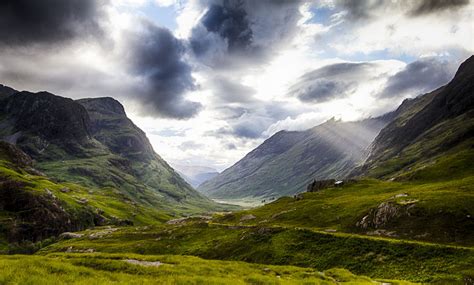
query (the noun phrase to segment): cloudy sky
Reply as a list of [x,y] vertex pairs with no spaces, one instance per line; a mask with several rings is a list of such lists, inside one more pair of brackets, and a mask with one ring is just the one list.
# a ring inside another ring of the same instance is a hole
[[397,107],[403,99],[427,92],[448,82],[461,62],[474,52],[474,4],[467,0],[332,0],[314,1],[292,0],[1,0],[0,5],[0,83],[22,90],[38,91],[45,90],[61,96],[76,98],[111,96],[122,102],[133,121],[146,132],[157,152],[172,164],[205,165],[221,170],[231,165],[271,135],[280,130],[303,130],[314,126],[332,117],[351,120],[380,115]]

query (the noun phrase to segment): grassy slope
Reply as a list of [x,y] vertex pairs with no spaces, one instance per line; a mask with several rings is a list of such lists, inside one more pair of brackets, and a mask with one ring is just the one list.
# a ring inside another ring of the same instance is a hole
[[[134,162],[133,165],[123,167],[114,161],[124,161],[120,156],[108,153],[88,158],[75,158],[67,160],[47,162],[47,161],[38,163],[38,168],[46,173],[50,176],[62,181],[68,181],[94,189],[112,189],[123,201],[133,205],[142,205],[162,211],[166,211],[171,215],[178,215],[196,213],[215,210],[223,210],[224,206],[218,205],[206,199],[201,198],[183,191],[175,191],[181,181],[174,181],[169,170],[162,170],[163,166],[156,161],[144,162]],[[143,178],[139,180],[137,176]],[[108,191],[103,194],[107,195]]]
[[[201,213],[213,210],[222,210],[226,208],[199,194],[189,185],[162,159],[153,150],[145,134],[128,119],[120,103],[110,98],[87,99],[90,110],[75,101],[50,94],[40,93],[17,94],[7,98],[8,102],[2,100],[2,105],[11,106],[0,113],[0,137],[8,137],[21,129],[21,135],[17,142],[18,146],[31,155],[38,162],[34,166],[59,183],[72,183],[80,185],[102,196],[112,195],[124,205],[119,206],[119,211],[128,206],[127,212],[133,212],[134,207],[150,208],[155,211],[164,212],[171,216]],[[39,112],[34,107],[39,104],[49,107],[49,112]]]
[[[160,223],[171,218],[169,213],[155,207],[139,204],[131,204],[130,200],[126,199],[120,191],[110,187],[99,188],[85,187],[77,184],[66,182],[61,183],[53,181],[47,177],[34,175],[23,170],[15,167],[8,161],[0,158],[0,181],[15,181],[25,183],[26,187],[22,190],[28,195],[49,197],[48,190],[58,199],[65,210],[80,221],[84,217],[84,226],[93,226],[86,221],[98,213],[107,219],[106,223],[114,224],[124,220],[129,220],[138,225]],[[4,210],[0,212],[0,230],[10,228],[11,223],[15,223],[16,217],[19,213],[15,213]],[[5,237],[0,233],[0,252],[4,252],[15,249],[6,243]],[[65,193],[60,190],[65,188],[69,190]],[[87,199],[85,203],[80,199]],[[32,216],[30,220],[36,219]]]
[[[384,202],[393,202],[399,205],[415,200],[416,214],[394,222],[388,229],[405,238],[456,244],[474,245],[474,181],[474,150],[469,147],[462,147],[456,151],[425,163],[420,163],[409,172],[405,172],[400,178],[401,181],[383,181],[372,179],[363,180],[340,188],[332,188],[314,193],[305,193],[298,198],[285,197],[262,207],[225,216],[219,220],[228,223],[239,223],[242,216],[252,214],[257,218],[243,222],[252,225],[258,224],[307,227],[317,229],[332,229],[349,232],[363,232],[354,225],[372,209]],[[408,194],[407,197],[393,198],[399,194]]]
[[[0,257],[0,284],[114,284],[118,283],[129,284],[284,284],[375,284],[370,278],[356,276],[343,269],[333,269],[323,272],[319,272],[313,269],[290,266],[276,266],[238,262],[204,260],[196,257],[163,255],[157,256],[146,256],[131,254],[52,254],[44,257],[36,256],[16,256]],[[124,260],[131,260],[161,262],[161,266],[145,266],[137,264],[130,264]],[[408,282],[394,282],[391,284],[408,284]]]
[[[353,272],[375,278],[403,279],[420,282],[443,280],[458,281],[473,277],[474,252],[473,247],[474,225],[472,217],[474,212],[474,186],[473,165],[474,153],[467,142],[447,154],[413,168],[400,177],[400,181],[384,181],[369,179],[314,193],[306,193],[296,198],[285,197],[259,208],[217,216],[209,223],[193,221],[176,225],[164,225],[146,228],[125,228],[104,236],[100,240],[87,237],[94,232],[87,232],[83,238],[63,241],[45,248],[42,253],[66,251],[70,246],[73,251],[91,249],[101,252],[153,254],[181,254],[194,255],[210,259],[239,260],[258,263],[285,264],[316,268],[322,270],[337,267],[347,268]],[[399,238],[417,239],[421,242],[407,241],[362,235],[366,232],[354,225],[369,211],[383,202],[391,201],[402,206],[411,200],[416,200],[416,214],[390,224],[388,230],[395,232]],[[407,193],[407,197],[392,198],[398,194]],[[250,215],[255,217],[247,220],[241,218]],[[445,245],[425,242],[441,242]]]
[[106,229],[99,229],[83,232],[82,238],[66,240],[43,249],[38,254],[46,254],[54,252],[78,252],[89,250],[105,253],[134,253],[150,255],[161,254],[177,254],[198,256],[209,259],[231,260],[265,264],[304,266],[324,270],[336,267],[348,269],[357,274],[369,276],[373,278],[399,279],[423,282],[442,280],[460,281],[467,276],[474,276],[472,265],[474,261],[474,249],[436,245],[416,242],[407,242],[377,238],[369,238],[357,235],[324,233],[307,229],[296,229],[277,227],[256,227],[236,226],[197,222],[188,222],[187,224],[134,228],[124,228],[111,232]]

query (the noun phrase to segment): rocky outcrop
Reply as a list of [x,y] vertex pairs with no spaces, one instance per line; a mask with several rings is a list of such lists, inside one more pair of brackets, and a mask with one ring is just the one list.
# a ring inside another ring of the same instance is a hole
[[4,85],[0,84],[0,100],[2,97],[6,97],[18,92],[18,91],[14,89]]
[[240,220],[241,222],[246,221],[248,221],[256,219],[256,217],[254,215],[250,214],[246,215],[245,215],[240,218]]
[[410,209],[414,207],[414,204],[408,205],[400,205],[392,201],[388,201],[380,204],[377,208],[370,210],[368,214],[363,217],[359,222],[357,222],[356,226],[362,229],[378,229],[383,228],[389,225],[394,221],[404,216],[410,216]]
[[0,157],[1,157],[21,168],[33,167],[33,161],[30,156],[29,156],[16,146],[6,142],[0,141]]
[[18,138],[15,138],[15,143],[21,147],[21,149],[36,159],[42,159],[45,155],[44,150],[53,145],[67,153],[76,155],[81,152],[81,148],[90,142],[90,118],[85,108],[71,99],[61,97],[45,92],[33,93],[22,91],[11,95],[1,99],[0,108],[0,113],[3,117],[2,123],[4,131],[7,130],[10,132],[1,134],[5,137],[16,134],[20,134]]
[[128,118],[122,105],[115,99],[108,97],[98,98],[81,99],[76,101],[86,109],[91,119],[91,131],[93,137],[108,147],[113,152],[134,159],[147,160],[155,158],[155,154],[149,141],[144,132],[140,129]]
[[94,213],[85,209],[73,212],[66,209],[61,201],[54,196],[47,193],[40,195],[26,189],[29,185],[24,182],[14,181],[4,177],[0,179],[0,211],[6,212],[10,214],[11,218],[9,222],[1,224],[4,232],[9,242],[38,241],[68,231],[79,231],[96,224],[97,219]]
[[308,185],[306,191],[309,192],[316,192],[325,189],[330,188],[335,186],[336,179],[329,179],[327,180],[313,180],[313,182],[309,184]]

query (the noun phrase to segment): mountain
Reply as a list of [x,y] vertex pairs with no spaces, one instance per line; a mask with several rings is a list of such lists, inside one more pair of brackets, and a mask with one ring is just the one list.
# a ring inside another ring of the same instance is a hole
[[[0,252],[4,252],[2,244],[7,248],[9,243],[17,243],[25,241],[38,241],[61,233],[65,231],[75,231],[84,229],[93,226],[114,223],[109,219],[113,217],[108,215],[104,211],[100,211],[90,205],[83,205],[79,197],[81,190],[72,185],[61,185],[52,181],[33,167],[34,163],[31,158],[17,147],[9,143],[0,141]],[[67,195],[59,190],[70,193],[77,199],[61,199],[60,196]],[[117,199],[112,196],[109,200],[113,201]]]
[[219,174],[215,169],[209,167],[192,165],[181,165],[177,164],[173,166],[182,177],[190,184],[194,187],[197,187],[204,182],[211,179]]
[[[0,139],[11,144],[33,160],[36,173],[55,184],[50,187],[38,186],[40,191],[50,192],[64,202],[73,198],[75,207],[83,208],[80,202],[82,198],[88,201],[87,205],[94,205],[94,211],[103,213],[108,220],[125,220],[131,223],[142,224],[156,223],[177,215],[199,213],[223,208],[196,191],[187,183],[154,151],[145,134],[127,117],[123,107],[119,102],[111,98],[101,98],[74,100],[57,96],[47,92],[32,93],[24,91],[14,93],[11,88],[1,87],[9,93],[0,98]],[[20,166],[17,178],[29,189],[29,184],[35,184],[28,175],[23,177],[23,170]],[[63,188],[89,189],[80,196],[75,193],[58,193]],[[19,168],[14,163],[6,162],[3,175],[8,178],[9,168]]]
[[18,92],[18,91],[14,89],[4,85],[0,84],[0,100],[2,97],[6,97],[10,95]]
[[[472,151],[474,144],[474,56],[470,56],[460,67],[451,82],[430,93],[418,97],[418,98],[405,100],[397,110],[397,114],[393,121],[384,128],[372,143],[370,154],[363,166],[355,170],[351,175],[360,176],[370,176],[380,178],[402,179],[413,178],[420,175],[426,166],[435,163],[440,159],[454,158]],[[460,172],[472,171],[472,162],[468,162],[464,167],[453,169],[450,175],[462,174]]]
[[365,160],[367,148],[379,132],[391,119],[396,114],[390,113],[386,115],[355,122],[343,122],[332,119],[320,125],[305,131],[280,131],[268,139],[238,162],[215,177],[205,182],[198,187],[198,191],[213,198],[224,199],[231,199],[250,198],[255,199],[277,197],[285,195],[292,195],[304,191],[311,180],[331,178],[342,179],[359,164]]

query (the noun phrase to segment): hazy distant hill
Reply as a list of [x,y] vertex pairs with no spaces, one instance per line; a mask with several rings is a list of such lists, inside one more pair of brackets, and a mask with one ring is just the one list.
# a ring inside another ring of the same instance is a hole
[[355,122],[343,122],[332,119],[320,125],[305,131],[280,131],[268,139],[238,162],[217,176],[198,187],[199,191],[211,197],[220,199],[233,198],[256,197],[261,198],[278,197],[284,195],[291,195],[305,190],[307,185],[312,179],[341,178],[345,177],[354,167],[363,162],[368,147],[378,133],[390,120],[394,114],[390,114],[384,116]]
[[176,165],[172,165],[178,173],[190,184],[195,188],[204,182],[218,175],[219,173],[218,171],[210,167],[191,165]]

